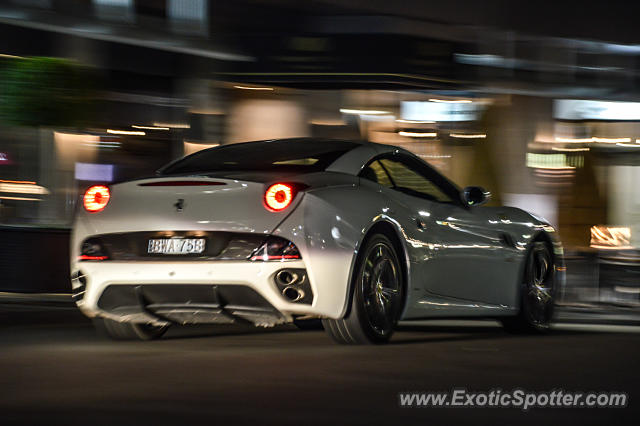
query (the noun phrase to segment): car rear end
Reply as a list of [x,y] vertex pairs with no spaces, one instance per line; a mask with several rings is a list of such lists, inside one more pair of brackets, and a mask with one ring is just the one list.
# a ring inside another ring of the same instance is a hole
[[[304,235],[285,237],[273,235],[278,226],[297,209],[304,197],[306,187],[299,178],[310,172],[316,174],[352,147],[348,145],[315,149],[275,147],[275,154],[263,149],[259,154],[264,160],[241,161],[241,152],[266,146],[248,146],[202,155],[189,162],[172,164],[157,177],[89,189],[83,200],[84,207],[77,215],[71,242],[71,265],[73,294],[77,304],[86,315],[136,323],[161,324],[229,323],[246,321],[261,326],[270,326],[292,320],[293,315],[317,314],[313,307],[315,289],[307,274]],[[194,166],[208,158],[218,158],[199,168]],[[264,162],[272,165],[264,170]]]

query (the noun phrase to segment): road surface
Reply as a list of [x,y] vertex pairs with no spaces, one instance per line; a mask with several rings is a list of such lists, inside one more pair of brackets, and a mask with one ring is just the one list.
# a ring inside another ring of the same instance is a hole
[[[0,425],[55,424],[119,425],[168,424],[182,425],[253,424],[337,425],[536,424],[622,425],[637,424],[640,402],[638,359],[640,352],[640,328],[632,326],[559,326],[548,336],[515,336],[507,334],[494,322],[444,321],[404,325],[388,346],[350,347],[334,345],[322,331],[299,331],[291,327],[257,331],[243,327],[172,329],[163,340],[151,342],[113,342],[95,334],[90,322],[73,309],[57,306],[30,306],[22,304],[0,304]],[[476,391],[520,388],[540,391],[560,388],[570,391],[622,391],[630,394],[627,408],[535,408],[526,412],[515,408],[400,408],[398,394],[407,391],[446,391],[454,388],[465,388]]]

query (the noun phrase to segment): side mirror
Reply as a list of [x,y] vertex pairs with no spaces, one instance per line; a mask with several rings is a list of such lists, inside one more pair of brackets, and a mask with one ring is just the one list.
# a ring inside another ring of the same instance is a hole
[[478,186],[470,186],[465,188],[462,192],[461,197],[464,204],[468,206],[478,206],[486,203],[491,198],[491,193],[483,188]]

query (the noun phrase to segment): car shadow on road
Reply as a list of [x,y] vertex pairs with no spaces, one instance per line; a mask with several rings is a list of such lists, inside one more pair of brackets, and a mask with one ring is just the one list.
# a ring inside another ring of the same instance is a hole
[[[455,341],[490,340],[494,339],[535,338],[540,338],[575,335],[592,335],[603,334],[598,332],[586,330],[551,330],[546,333],[540,333],[518,334],[510,333],[499,326],[483,325],[470,326],[426,325],[402,325],[397,328],[395,337],[391,339],[390,344],[398,345],[403,344],[413,344]],[[412,336],[406,338],[405,333],[412,333]]]
[[161,340],[185,339],[224,336],[262,335],[277,333],[295,332],[299,331],[295,326],[289,325],[283,325],[270,328],[258,328],[252,325],[236,324],[228,325],[204,325],[182,326],[173,326]]
[[[549,337],[581,335],[597,335],[603,333],[589,330],[554,330],[541,334],[515,334],[507,332],[500,325],[480,325],[439,325],[434,324],[420,325],[398,325],[395,336],[391,339],[390,344],[412,344],[433,342],[482,340],[520,338],[524,337],[541,338]],[[270,328],[257,328],[251,325],[239,324],[226,325],[174,326],[161,340],[191,339],[255,335],[256,336],[288,333],[306,335],[319,335],[324,330],[301,330],[290,324],[281,325]]]

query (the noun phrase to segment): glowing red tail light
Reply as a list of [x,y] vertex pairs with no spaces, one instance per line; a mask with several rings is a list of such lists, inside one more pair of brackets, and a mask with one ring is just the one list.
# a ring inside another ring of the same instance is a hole
[[108,203],[110,198],[110,192],[108,187],[101,185],[96,185],[90,187],[85,193],[83,199],[83,204],[85,209],[89,212],[98,212],[104,209]]
[[267,209],[277,212],[286,209],[291,203],[294,197],[294,188],[290,185],[282,183],[277,183],[270,186],[265,193],[264,199]]

